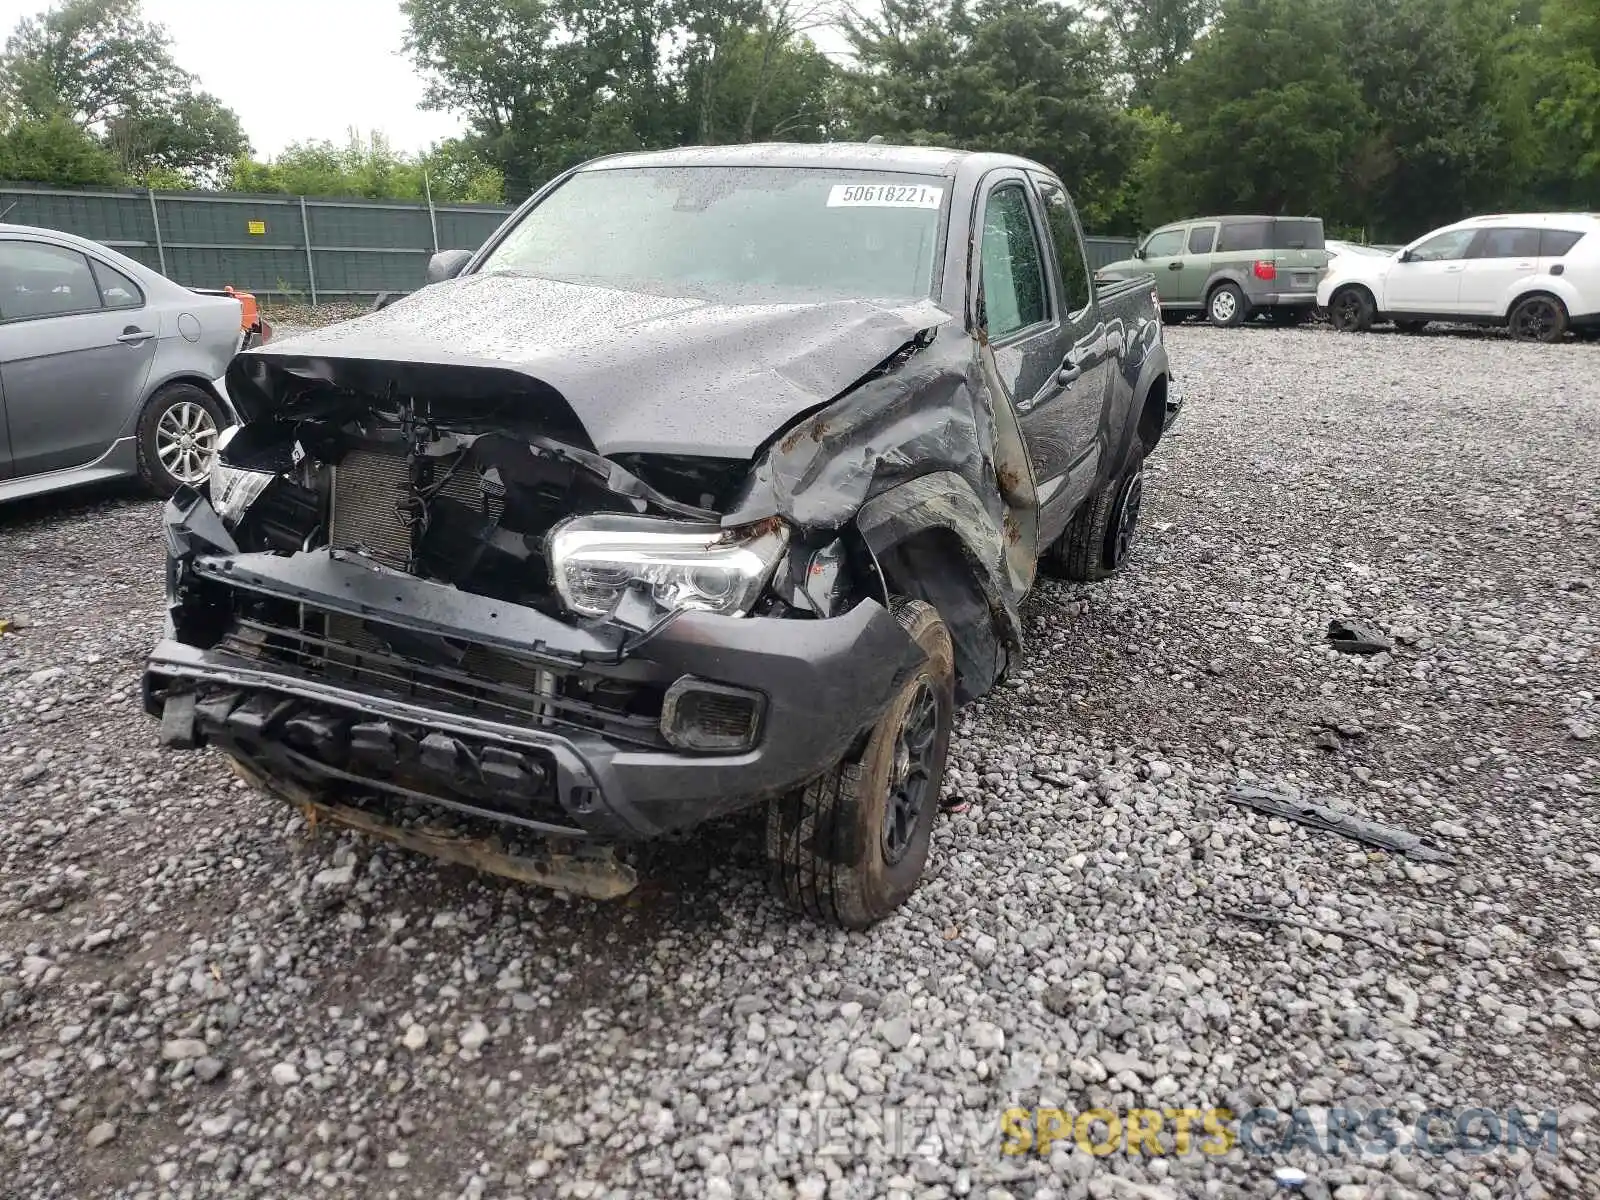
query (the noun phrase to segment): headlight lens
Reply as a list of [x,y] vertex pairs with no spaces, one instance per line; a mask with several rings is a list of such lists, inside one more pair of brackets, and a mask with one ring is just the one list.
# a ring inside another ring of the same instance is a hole
[[213,507],[226,526],[233,528],[262,494],[275,476],[269,473],[230,467],[223,464],[221,455],[241,426],[230,426],[219,435],[216,453],[208,480],[208,490]]
[[609,612],[626,589],[638,582],[647,585],[657,603],[672,610],[691,609],[738,617],[750,612],[788,545],[788,529],[776,520],[729,531],[716,526],[645,518],[584,515],[559,524],[550,534],[550,568],[560,598],[571,612],[601,617]]

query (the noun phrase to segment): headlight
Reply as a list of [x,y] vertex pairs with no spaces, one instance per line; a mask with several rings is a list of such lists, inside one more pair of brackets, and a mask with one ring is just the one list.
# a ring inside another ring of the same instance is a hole
[[219,435],[216,453],[208,480],[209,492],[213,507],[226,526],[233,528],[261,495],[274,478],[274,474],[231,467],[222,464],[222,453],[241,426],[230,426]]
[[788,545],[788,528],[775,521],[728,531],[714,525],[622,516],[586,516],[569,519],[551,530],[549,548],[551,571],[557,591],[569,611],[590,616],[605,616],[627,588],[639,582],[648,586],[656,602],[672,610],[691,609],[738,617],[750,612]]

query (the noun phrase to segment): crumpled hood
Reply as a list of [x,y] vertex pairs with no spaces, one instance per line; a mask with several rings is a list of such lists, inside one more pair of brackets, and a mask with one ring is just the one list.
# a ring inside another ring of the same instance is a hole
[[281,403],[298,378],[368,389],[390,382],[404,395],[419,378],[438,377],[438,367],[486,368],[519,373],[560,392],[600,453],[668,453],[745,459],[792,418],[832,399],[919,333],[952,319],[929,300],[893,308],[858,300],[784,304],[723,304],[512,275],[471,275],[427,287],[375,313],[240,354],[228,371],[228,387],[243,416],[251,420]]

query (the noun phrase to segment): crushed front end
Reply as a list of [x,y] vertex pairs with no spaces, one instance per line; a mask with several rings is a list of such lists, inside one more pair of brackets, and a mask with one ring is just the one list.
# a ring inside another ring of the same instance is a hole
[[216,746],[272,792],[363,822],[390,822],[397,810],[445,813],[563,843],[636,841],[679,830],[799,786],[846,754],[917,661],[914,647],[865,582],[872,564],[836,532],[805,533],[776,518],[724,527],[749,465],[702,459],[601,458],[557,395],[509,394],[490,374],[461,369],[398,388],[308,380],[268,405],[247,400],[206,494],[185,488],[166,507],[168,624],[144,675],[145,704],[171,747]]

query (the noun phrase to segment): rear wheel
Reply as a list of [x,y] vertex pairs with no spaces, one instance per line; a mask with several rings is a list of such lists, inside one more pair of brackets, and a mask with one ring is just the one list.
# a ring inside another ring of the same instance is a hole
[[197,487],[205,483],[217,454],[217,441],[226,422],[221,406],[208,391],[192,383],[175,383],[162,389],[147,403],[137,426],[138,471],[145,484],[160,496],[169,496],[181,485]]
[[1207,306],[1207,314],[1212,324],[1221,327],[1235,327],[1242,323],[1249,314],[1249,309],[1243,293],[1234,283],[1222,283],[1211,293]]
[[1330,300],[1328,307],[1330,324],[1337,330],[1345,332],[1366,332],[1371,326],[1376,312],[1371,295],[1362,288],[1350,287],[1337,292]]
[[1039,565],[1048,574],[1078,581],[1091,582],[1107,578],[1123,566],[1137,541],[1139,516],[1142,505],[1144,452],[1141,444],[1136,441],[1120,473],[1113,479],[1101,485],[1079,509],[1059,539],[1048,548]]
[[1534,295],[1523,298],[1511,310],[1508,323],[1512,336],[1518,340],[1554,343],[1561,341],[1568,328],[1568,314],[1563,304],[1556,298],[1544,295]]
[[801,788],[770,802],[767,815],[766,848],[772,890],[787,906],[819,921],[850,929],[863,929],[891,914],[909,898],[921,878],[937,813],[955,707],[953,651],[948,631],[933,606],[898,596],[892,603],[893,614],[924,655],[920,668],[905,682],[871,730],[864,749]]

